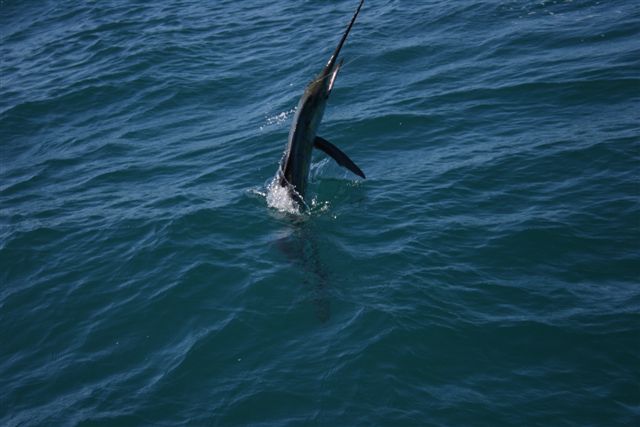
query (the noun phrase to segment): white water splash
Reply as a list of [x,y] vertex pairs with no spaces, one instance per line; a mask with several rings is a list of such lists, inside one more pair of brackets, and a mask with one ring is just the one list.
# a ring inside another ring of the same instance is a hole
[[331,205],[330,201],[320,201],[316,195],[315,197],[313,197],[310,204],[312,213],[317,213],[322,214],[330,211]]
[[269,207],[283,213],[291,214],[299,216],[313,216],[317,214],[324,214],[331,211],[331,202],[326,200],[324,201],[319,200],[317,196],[313,196],[308,202],[304,202],[303,208],[295,199],[291,197],[291,189],[287,187],[282,187],[279,182],[277,174],[265,188],[266,192],[254,191],[254,193],[265,198]]
[[277,173],[267,187],[266,196],[267,205],[270,207],[282,212],[293,214],[300,214],[301,212],[299,204],[291,197],[289,188],[281,186],[278,181]]
[[279,125],[286,121],[290,116],[292,114],[296,112],[296,107],[295,107],[287,111],[281,112],[275,115],[266,117],[266,125],[259,126],[261,131],[267,126]]

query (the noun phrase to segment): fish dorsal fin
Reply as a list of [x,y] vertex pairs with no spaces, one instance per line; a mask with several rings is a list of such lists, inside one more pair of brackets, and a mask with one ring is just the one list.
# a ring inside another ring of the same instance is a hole
[[322,137],[316,136],[314,143],[314,147],[322,151],[331,157],[341,166],[346,168],[355,174],[365,179],[366,179],[365,175],[362,171],[347,155],[334,145]]

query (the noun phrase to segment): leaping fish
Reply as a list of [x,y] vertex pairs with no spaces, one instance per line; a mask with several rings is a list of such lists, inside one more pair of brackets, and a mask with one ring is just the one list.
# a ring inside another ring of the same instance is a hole
[[333,144],[316,134],[322,119],[326,104],[343,61],[337,61],[341,49],[359,13],[365,0],[361,0],[347,28],[326,65],[314,80],[309,83],[299,102],[288,137],[288,145],[279,167],[277,179],[280,186],[289,188],[292,198],[304,206],[304,197],[308,179],[312,153],[314,147],[324,152],[334,159],[337,163],[359,176],[365,179],[365,174],[350,158]]

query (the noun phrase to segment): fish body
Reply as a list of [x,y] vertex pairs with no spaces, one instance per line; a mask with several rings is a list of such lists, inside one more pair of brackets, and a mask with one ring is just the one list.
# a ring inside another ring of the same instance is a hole
[[349,24],[330,59],[320,73],[308,85],[298,104],[291,128],[289,133],[287,147],[278,171],[278,184],[289,189],[293,198],[302,205],[307,186],[313,148],[319,149],[333,158],[341,165],[364,179],[364,173],[351,159],[334,145],[325,139],[318,136],[317,132],[323,117],[325,107],[343,61],[338,62],[339,53],[359,13],[365,0],[361,0]]

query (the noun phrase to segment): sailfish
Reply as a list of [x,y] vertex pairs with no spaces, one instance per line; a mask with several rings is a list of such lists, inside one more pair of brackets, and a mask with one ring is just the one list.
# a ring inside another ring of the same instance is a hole
[[323,116],[325,107],[339,71],[343,63],[342,58],[338,63],[338,57],[364,2],[361,0],[352,18],[328,62],[316,78],[309,83],[299,101],[288,137],[288,144],[278,170],[277,179],[280,186],[288,188],[290,194],[295,201],[304,206],[304,199],[308,178],[313,148],[319,149],[331,157],[339,164],[362,178],[366,178],[361,169],[344,153],[329,141],[317,135],[317,131]]

